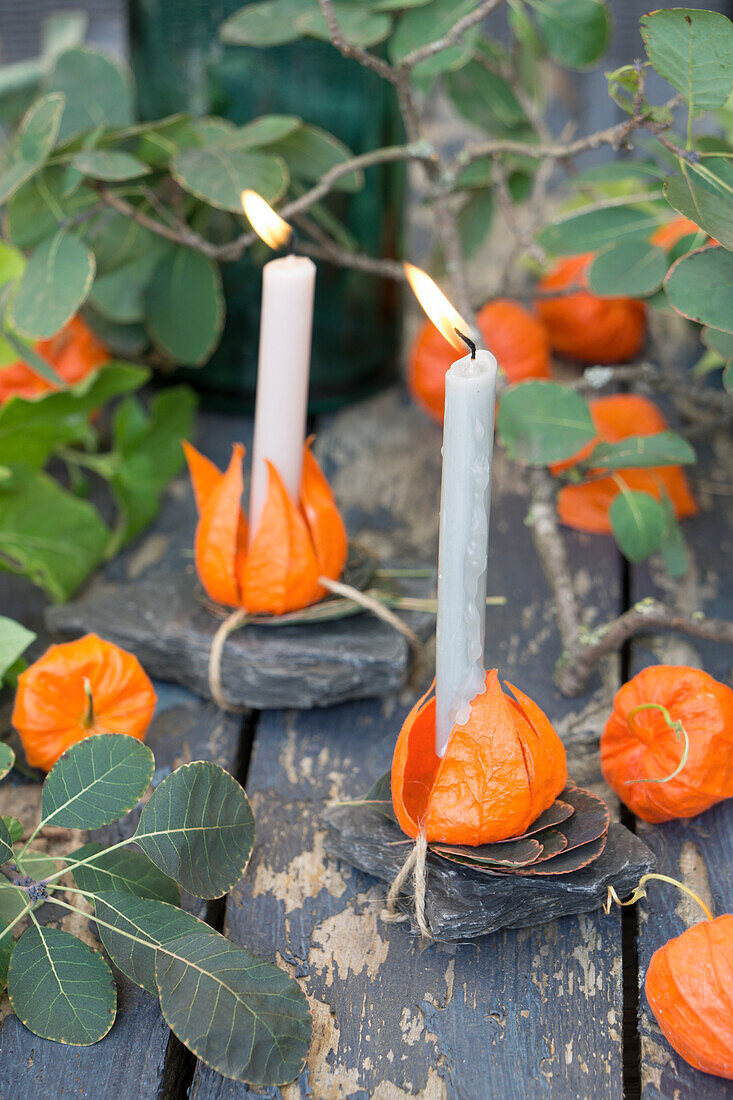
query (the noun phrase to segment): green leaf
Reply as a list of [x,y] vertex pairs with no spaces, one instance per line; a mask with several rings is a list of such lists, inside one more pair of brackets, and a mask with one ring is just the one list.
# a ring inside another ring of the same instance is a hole
[[121,513],[121,522],[116,533],[120,545],[139,534],[158,512],[162,492],[168,483],[182,468],[184,461],[181,440],[189,438],[192,433],[196,398],[192,390],[184,386],[168,389],[152,397],[149,417],[137,402],[131,399],[121,404],[116,411],[113,429],[115,468],[110,484]]
[[597,436],[587,404],[580,395],[555,382],[533,381],[511,387],[501,399],[497,421],[497,429],[510,458],[523,464],[540,466],[572,457],[582,447]]
[[[388,52],[392,64],[399,64],[414,50],[443,38],[452,28],[458,20],[472,11],[475,5],[471,0],[431,0],[431,2],[407,11],[401,16],[389,41]],[[479,37],[479,28],[475,27],[465,33],[460,43],[442,51],[417,65],[413,70],[413,77],[419,80],[461,67],[469,60]]]
[[0,922],[0,933],[4,934],[0,940],[0,990],[4,989],[7,982],[8,969],[14,946],[14,942],[12,932],[6,932],[7,925]]
[[[17,845],[23,836],[24,828],[23,823],[16,817],[8,815],[3,815],[2,819],[11,837],[13,845]],[[13,763],[15,759],[15,756],[6,744],[4,746],[5,752],[4,756],[5,762],[4,767],[7,762],[6,752],[11,752]]]
[[553,255],[572,255],[595,251],[629,240],[646,240],[658,225],[658,219],[653,211],[623,206],[612,206],[571,215],[548,225],[538,235],[538,243]]
[[232,133],[228,136],[227,141],[242,149],[265,147],[291,136],[303,126],[303,121],[299,117],[291,115],[268,115],[254,119],[240,127],[234,129]]
[[[0,685],[8,670],[18,659],[35,639],[36,635],[16,621],[0,615]],[[12,766],[12,751],[4,744],[0,742],[0,778],[4,777]],[[8,764],[8,754],[10,754],[10,760]]]
[[658,72],[686,99],[691,111],[704,111],[723,106],[733,89],[733,24],[723,15],[716,12],[685,8],[668,8],[654,11],[642,17],[640,27],[648,57]]
[[158,266],[148,287],[145,299],[145,316],[146,326],[153,342],[162,353],[176,362],[192,366],[200,365],[210,356],[219,341],[224,321],[224,302],[219,267],[210,260],[195,250],[179,247]]
[[671,267],[664,284],[667,295],[674,309],[687,318],[727,333],[733,333],[733,253],[722,247],[708,247],[690,253],[684,256]]
[[0,172],[0,205],[4,205],[12,197],[39,171],[42,166],[42,162],[29,162],[21,160],[14,163]]
[[27,929],[15,944],[8,972],[8,993],[15,1013],[32,1032],[41,1037],[69,1044],[85,1046],[98,1042],[110,1029],[116,1016],[116,987],[111,970],[102,955],[69,933],[55,928],[33,925]]
[[[0,876],[0,921],[8,924],[13,920],[27,907],[29,899],[26,891],[12,885],[5,880],[4,876]],[[32,878],[37,881],[54,874],[58,869],[57,863],[42,853],[29,850],[22,859],[24,871]],[[16,859],[22,849],[22,845],[15,843],[14,848]],[[44,904],[42,900],[33,905],[35,909]]]
[[95,269],[94,257],[78,238],[62,230],[40,245],[29,259],[10,308],[10,322],[19,333],[35,339],[50,337],[60,330],[74,314],[85,299],[91,287]]
[[730,396],[733,397],[733,361],[726,364],[723,370],[722,378],[723,384]]
[[220,26],[219,34],[222,41],[228,45],[247,46],[262,48],[280,45],[295,41],[302,35],[294,21],[300,16],[308,14],[312,8],[311,0],[265,0],[265,2],[249,4],[227,18]]
[[20,248],[26,250],[32,249],[54,235],[58,228],[60,211],[64,218],[72,218],[98,203],[98,197],[94,191],[82,185],[70,195],[64,195],[66,169],[61,166],[52,166],[45,169],[19,189],[7,205],[6,227],[9,238]]
[[684,537],[676,518],[674,508],[669,498],[665,497],[662,502],[665,509],[666,521],[666,526],[659,549],[669,575],[674,578],[681,577],[687,572],[689,565],[689,558]]
[[33,583],[42,587],[53,601],[62,602],[69,599],[102,559],[110,533],[95,508],[66,491],[53,479],[38,471],[19,478],[12,490],[0,491],[0,568],[26,575]]
[[19,159],[28,162],[42,162],[50,155],[58,135],[63,111],[66,103],[65,96],[60,93],[54,93],[40,98],[30,107],[21,123],[18,136],[18,145]]
[[[387,38],[392,28],[392,20],[388,15],[357,6],[346,1],[334,0],[333,7],[342,35],[349,44],[359,47],[372,47]],[[329,43],[331,39],[329,28],[323,15],[319,9],[311,6],[309,11],[297,17],[295,25],[300,33]]]
[[14,396],[0,408],[0,464],[11,465],[21,461],[27,467],[41,468],[56,448],[89,439],[89,415],[108,401],[137,389],[149,379],[151,373],[147,369],[120,362],[112,362],[91,373],[75,386],[60,392],[50,393],[31,401]]
[[446,77],[446,89],[456,109],[471,123],[490,133],[506,132],[518,126],[527,124],[527,120],[510,84],[500,76],[488,70],[476,61],[472,62]]
[[680,213],[690,218],[703,230],[728,249],[733,248],[733,163],[723,158],[707,158],[698,165],[684,165],[682,174],[670,177],[664,182],[664,194],[670,204]]
[[162,120],[152,127],[139,124],[138,129],[142,129],[139,143],[135,151],[135,156],[155,169],[166,169],[177,152],[184,148],[199,146],[201,141],[194,122],[187,115],[175,115]]
[[219,143],[198,148],[186,148],[177,153],[171,164],[171,173],[180,186],[204,202],[220,209],[238,213],[242,213],[241,192],[246,189],[255,190],[271,204],[285,193],[289,179],[285,163],[278,157],[250,151],[237,146]]
[[134,117],[131,79],[126,69],[106,55],[85,47],[70,49],[58,55],[49,79],[48,90],[64,93],[66,101],[58,135],[58,141],[65,141],[78,134],[102,126],[126,126],[133,122]]
[[154,771],[154,759],[151,750],[138,739],[122,734],[94,734],[75,744],[62,755],[48,774],[42,788],[42,823],[74,829],[95,829],[118,820],[135,807],[147,789]]
[[487,189],[474,192],[463,205],[458,214],[458,225],[463,253],[469,259],[481,249],[490,230],[493,218],[494,203],[492,191]]
[[195,896],[209,898],[222,896],[240,879],[250,858],[254,839],[254,820],[246,793],[230,774],[213,763],[200,761],[183,766],[162,781],[144,807],[134,839],[157,866]]
[[535,10],[539,31],[550,53],[557,62],[570,68],[582,69],[592,66],[603,54],[607,46],[610,33],[610,20],[606,5],[598,0],[535,0],[532,4]]
[[224,1076],[249,1083],[258,1088],[283,1084],[294,1080],[304,1067],[311,1039],[312,1025],[306,997],[296,982],[280,969],[265,962],[221,936],[197,932],[168,942],[156,955],[156,978],[162,1012],[172,1031],[195,1055]]
[[733,334],[717,330],[709,327],[702,328],[701,337],[702,341],[705,346],[712,351],[717,353],[722,359],[726,360],[733,359]]
[[180,891],[177,883],[163,873],[141,852],[131,849],[108,850],[105,846],[96,842],[90,842],[70,854],[69,862],[96,857],[91,861],[74,868],[72,872],[76,884],[80,889],[97,894],[104,891],[123,892],[176,905],[180,904]]
[[631,240],[609,247],[596,256],[589,269],[588,278],[590,289],[599,296],[641,298],[654,293],[662,284],[667,271],[668,263],[667,255],[663,249],[642,240]]
[[117,968],[139,986],[155,996],[158,992],[155,976],[156,946],[190,933],[215,935],[213,929],[192,915],[175,906],[158,900],[140,897],[129,891],[101,891],[95,899],[95,912],[100,921],[98,931],[105,949]]
[[[284,159],[292,176],[297,179],[309,182],[316,182],[330,169],[350,159],[353,155],[350,149],[342,142],[320,128],[309,125],[303,125],[285,138],[271,144],[268,149]],[[363,172],[352,172],[334,183],[334,190],[355,191],[363,186]]]
[[[11,770],[15,762],[15,754],[11,748],[4,742],[0,742],[0,779],[5,778]],[[0,621],[0,627],[3,622],[12,622],[3,618]],[[4,671],[7,672],[8,665]],[[31,635],[32,639],[36,635]]]
[[685,439],[671,431],[664,431],[653,435],[637,436],[630,436],[616,443],[598,443],[587,460],[591,466],[611,470],[638,467],[652,467],[681,464],[693,464],[696,460],[695,451]]
[[0,864],[6,863],[13,855],[13,846],[12,837],[8,828],[4,821],[0,819]]
[[72,159],[72,166],[83,175],[104,181],[123,181],[140,177],[149,173],[151,169],[135,157],[123,151],[113,150],[92,150],[78,152]]
[[621,552],[632,562],[640,562],[648,557],[659,548],[667,527],[667,518],[664,506],[649,493],[625,489],[613,499],[609,509],[609,516],[613,533]]

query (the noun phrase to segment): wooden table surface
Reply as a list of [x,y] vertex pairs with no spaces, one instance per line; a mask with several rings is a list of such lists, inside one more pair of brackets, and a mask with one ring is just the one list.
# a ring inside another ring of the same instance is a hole
[[[160,777],[187,759],[212,759],[230,769],[247,788],[257,819],[256,853],[246,875],[226,899],[195,910],[236,941],[295,974],[309,997],[315,1030],[308,1065],[297,1083],[263,1094],[273,1098],[477,1100],[631,1100],[714,1100],[733,1095],[733,1085],[692,1070],[670,1050],[647,1007],[642,982],[651,952],[697,918],[694,907],[672,890],[651,887],[651,901],[635,909],[575,917],[462,945],[422,945],[400,926],[382,923],[383,887],[327,856],[320,813],[327,801],[358,796],[387,768],[401,722],[420,685],[396,697],[307,711],[272,711],[230,717],[179,687],[158,684],[160,702],[149,737]],[[543,706],[567,745],[570,775],[605,797],[617,817],[620,807],[601,779],[597,741],[621,678],[650,662],[700,664],[719,679],[730,682],[731,650],[668,637],[644,637],[599,670],[585,695],[569,700],[558,694],[551,676],[560,649],[550,594],[524,522],[528,506],[527,473],[496,454],[488,591],[506,597],[506,606],[488,609],[486,660]],[[318,424],[318,450],[352,533],[386,561],[429,565],[436,561],[441,432],[394,390]],[[0,1100],[85,1097],[95,1100],[223,1100],[260,1095],[203,1067],[172,1037],[152,997],[121,979],[118,1019],[107,1037],[91,1048],[64,1047],[35,1037],[11,1014],[6,998],[0,1043]],[[733,619],[733,586],[724,565],[733,537],[730,441],[716,440],[716,464],[703,462],[691,477],[704,511],[685,525],[694,563],[678,597],[687,610],[699,608]],[[720,913],[733,910],[733,807],[732,800],[689,822],[637,829],[658,855],[660,871],[682,878]],[[592,623],[611,617],[643,595],[669,594],[659,564],[628,568],[608,538],[568,534],[572,565]],[[192,569],[193,503],[183,476],[170,488],[157,524],[106,570],[107,581]],[[198,445],[221,466],[233,440],[252,438],[250,421],[207,414],[200,416]],[[43,632],[43,599],[23,581],[0,577],[0,610]],[[2,811],[32,819],[40,801],[38,785],[15,778],[0,788]],[[433,653],[428,646],[420,676],[429,680]]]

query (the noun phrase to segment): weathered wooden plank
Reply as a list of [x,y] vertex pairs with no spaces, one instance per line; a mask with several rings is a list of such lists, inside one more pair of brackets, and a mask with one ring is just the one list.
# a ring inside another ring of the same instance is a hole
[[[383,889],[368,877],[326,857],[321,812],[325,802],[359,796],[389,764],[397,732],[412,695],[303,714],[270,712],[260,719],[247,784],[257,821],[257,845],[250,872],[228,898],[227,933],[254,951],[293,970],[309,996],[314,1018],[314,1039],[307,1070],[298,1082],[271,1096],[334,1098],[464,1097],[473,1100],[490,1095],[514,1100],[581,1097],[615,1100],[622,1094],[620,921],[617,914],[574,917],[530,929],[501,933],[470,944],[423,946],[401,926],[382,923]],[[547,585],[539,570],[524,519],[527,506],[526,477],[499,457],[496,462],[489,592],[507,594],[507,607],[490,609],[486,657],[542,704],[567,740],[572,773],[579,782],[602,791],[596,746],[599,720],[617,683],[614,662],[605,667],[590,696],[571,702],[560,698],[551,680],[559,646]],[[440,433],[395,393],[337,417],[322,441],[336,489],[350,519],[384,556],[431,555],[436,547]],[[599,615],[614,615],[621,605],[618,560],[609,540],[573,539],[573,565]],[[249,1094],[247,1089],[199,1066],[191,1091],[196,1100],[228,1100]]]
[[[651,955],[658,947],[701,918],[700,908],[673,888],[652,883],[649,900],[639,905],[639,932],[641,1079],[643,1100],[720,1100],[731,1095],[731,1083],[691,1069],[670,1047],[649,1010],[642,986]],[[733,545],[733,500],[729,473],[733,468],[733,440],[721,433],[712,442],[712,453],[700,447],[700,464],[690,475],[702,514],[683,524],[691,552],[691,568],[676,597],[683,611],[701,610],[724,619],[733,619],[733,589],[729,566]],[[659,871],[684,881],[708,903],[716,915],[733,911],[733,800],[729,800],[690,820],[651,825],[638,822],[638,833],[657,854]],[[701,667],[722,682],[730,684],[733,653],[729,647],[669,636],[640,639],[632,645],[632,672],[654,663],[686,664]],[[672,599],[676,590],[657,561],[632,571],[632,599],[652,595]]]

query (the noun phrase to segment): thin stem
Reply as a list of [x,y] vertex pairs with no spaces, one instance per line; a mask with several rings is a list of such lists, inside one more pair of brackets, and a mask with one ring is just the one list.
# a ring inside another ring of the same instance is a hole
[[483,0],[473,11],[468,13],[456,22],[450,30],[442,37],[415,49],[402,60],[401,64],[402,68],[411,69],[421,62],[450,47],[458,44],[467,31],[480,23],[504,1],[502,0]]
[[40,880],[41,884],[47,887],[69,872],[73,872],[77,867],[92,863],[102,854],[106,855],[111,852],[135,842],[135,835],[131,837],[123,840],[107,848],[102,852],[94,853],[83,859],[66,863],[62,869]]
[[0,941],[12,930],[15,925],[19,923],[22,918],[32,911],[32,903],[27,906],[9,923],[0,931]]
[[675,734],[677,741],[682,736],[684,740],[684,747],[681,759],[676,769],[669,775],[662,778],[640,779],[627,780],[625,784],[650,783],[665,783],[677,777],[685,766],[687,762],[689,751],[689,738],[686,730],[681,721],[672,719],[668,709],[660,703],[642,703],[633,708],[627,715],[627,723],[630,729],[634,731],[634,718],[637,713],[646,710],[657,710],[661,712],[668,726]]
[[673,885],[693,899],[700,907],[709,921],[714,920],[713,914],[709,908],[695,892],[679,881],[666,875],[655,873],[649,873],[642,877],[628,900],[622,902],[613,886],[609,886],[606,901],[603,908],[607,915],[610,911],[611,904],[615,903],[622,907],[633,905],[639,900],[648,896],[644,886],[650,881],[654,880]]

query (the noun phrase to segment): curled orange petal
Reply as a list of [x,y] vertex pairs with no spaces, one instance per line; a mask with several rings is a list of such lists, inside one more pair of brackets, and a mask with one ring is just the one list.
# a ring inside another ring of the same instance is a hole
[[184,440],[182,444],[188,467],[198,514],[201,515],[206,503],[224,476],[214,463],[199,452],[192,444]]
[[311,451],[309,439],[305,445],[300,502],[311,536],[320,575],[324,575],[332,579],[338,579],[342,574],[348,554],[348,544],[345,526],[337,507],[329,484]]
[[[242,444],[234,444],[229,466],[218,482],[202,501],[202,507],[194,541],[195,562],[198,575],[209,598],[228,606],[238,606],[240,601],[236,575],[237,557],[246,542],[246,525],[241,508],[241,498],[243,489],[242,462],[244,451]],[[212,482],[211,471],[207,469],[205,476]],[[198,481],[199,489],[203,489],[204,479]],[[201,465],[198,472],[205,468]]]

